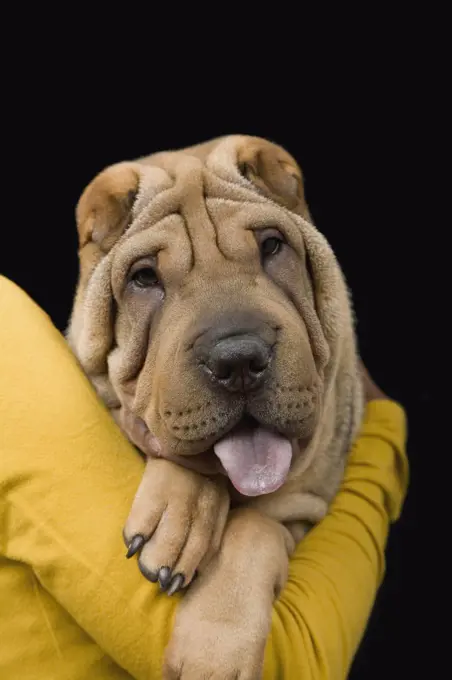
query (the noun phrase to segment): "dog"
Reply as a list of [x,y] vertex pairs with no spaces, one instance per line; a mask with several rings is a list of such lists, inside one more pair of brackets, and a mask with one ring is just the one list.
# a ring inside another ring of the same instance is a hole
[[138,565],[145,576],[171,594],[190,585],[178,608],[173,633],[165,657],[164,677],[195,679],[206,677],[254,679],[260,677],[273,602],[286,582],[290,554],[309,529],[323,518],[343,476],[346,457],[363,415],[363,397],[359,374],[353,312],[345,280],[330,246],[314,225],[305,198],[303,175],[295,159],[279,145],[256,137],[231,135],[181,150],[164,152],[111,166],[99,174],[83,192],[77,207],[80,273],[67,339],[79,362],[126,436],[147,456],[145,472],[124,531],[129,556],[139,552]]

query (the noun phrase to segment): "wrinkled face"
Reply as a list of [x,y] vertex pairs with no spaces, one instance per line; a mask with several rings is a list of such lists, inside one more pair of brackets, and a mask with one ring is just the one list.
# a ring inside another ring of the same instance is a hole
[[166,152],[135,161],[117,164],[100,173],[85,190],[76,209],[79,238],[80,276],[68,337],[79,361],[126,434],[144,453],[162,456],[203,473],[223,473],[241,494],[252,496],[273,492],[283,484],[292,468],[296,473],[310,465],[327,436],[345,437],[351,426],[349,404],[353,398],[355,349],[351,311],[344,279],[330,246],[311,222],[305,201],[301,171],[287,151],[263,139],[232,135],[176,152]]
[[[195,189],[178,211],[157,217],[143,209],[112,253],[111,282],[115,304],[114,348],[108,358],[110,379],[123,406],[122,426],[141,448],[155,447],[168,456],[190,457],[190,464],[206,471],[227,473],[236,488],[248,496],[273,491],[284,482],[294,456],[301,456],[314,431],[321,407],[323,383],[320,356],[325,350],[316,313],[308,261],[300,229],[287,212],[275,205],[230,204]],[[149,431],[153,438],[143,436]]]

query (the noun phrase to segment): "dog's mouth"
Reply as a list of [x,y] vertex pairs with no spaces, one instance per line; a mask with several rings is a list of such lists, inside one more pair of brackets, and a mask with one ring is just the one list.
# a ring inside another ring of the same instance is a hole
[[239,493],[246,496],[257,496],[272,493],[283,485],[289,473],[293,454],[293,446],[299,447],[298,443],[292,441],[282,434],[265,426],[249,415],[242,416],[241,420],[204,451],[191,455],[180,455],[163,452],[157,440],[150,432],[143,420],[130,414],[130,418],[122,421],[121,425],[131,440],[144,454],[156,457],[163,457],[186,468],[208,475],[217,474],[227,475],[230,481]]
[[292,458],[292,443],[284,436],[263,426],[253,418],[246,416],[234,427],[214,444],[213,450],[234,487],[242,494],[246,496],[256,496],[274,492],[283,485],[289,472]]

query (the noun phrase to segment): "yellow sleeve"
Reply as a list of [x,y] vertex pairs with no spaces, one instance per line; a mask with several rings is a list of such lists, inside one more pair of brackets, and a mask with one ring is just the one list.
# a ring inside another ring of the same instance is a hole
[[274,609],[272,631],[266,649],[265,680],[300,678],[304,680],[341,680],[347,677],[355,653],[363,635],[378,589],[383,577],[385,564],[384,554],[390,522],[398,519],[408,486],[408,464],[405,452],[406,424],[404,411],[397,403],[382,400],[368,403],[361,434],[352,450],[343,484],[325,519],[307,535],[297,548],[291,561],[289,581]]
[[[115,425],[105,408],[101,405],[58,331],[52,326],[47,316],[16,286],[0,276],[0,555],[31,567],[41,585],[106,653],[137,680],[160,678],[162,661],[179,597],[160,596],[158,587],[144,580],[134,562],[125,560],[121,531],[143,471],[143,462]],[[290,581],[274,609],[273,626],[266,653],[265,678],[296,678],[304,668],[304,678],[344,678],[370,612],[383,571],[383,553],[390,519],[397,517],[405,493],[407,477],[403,412],[396,404],[374,403],[368,409],[366,426],[352,454],[346,480],[328,517],[302,541],[291,563]]]
[[[144,463],[136,451],[125,439],[95,394],[61,335],[43,312],[15,285],[0,276],[0,554],[13,561],[30,565],[40,584],[112,659],[137,680],[160,678],[164,647],[168,641],[177,599],[159,595],[159,589],[145,580],[139,571],[135,560],[126,561],[122,530],[143,473]],[[14,610],[14,605],[3,592],[1,606]]]

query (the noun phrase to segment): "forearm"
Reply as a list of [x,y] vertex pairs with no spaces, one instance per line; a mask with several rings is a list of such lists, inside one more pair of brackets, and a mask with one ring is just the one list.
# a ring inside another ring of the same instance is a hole
[[405,452],[405,418],[402,409],[392,402],[372,402],[368,407],[363,431],[352,451],[344,482],[327,516],[299,545],[291,561],[289,582],[274,609],[272,634],[266,649],[265,678],[296,677],[319,679],[345,678],[365,629],[384,571],[384,554],[390,522],[397,518],[406,492],[408,477],[408,470]]
[[17,288],[0,277],[0,317],[9,323],[0,325],[0,521],[2,529],[1,556],[30,565],[42,585],[105,652],[134,677],[141,680],[159,677],[164,647],[168,641],[176,600],[160,595],[158,587],[145,581],[134,561],[127,561],[121,533],[144,470],[144,464],[134,448],[127,442],[95,395],[61,336],[43,313]]

